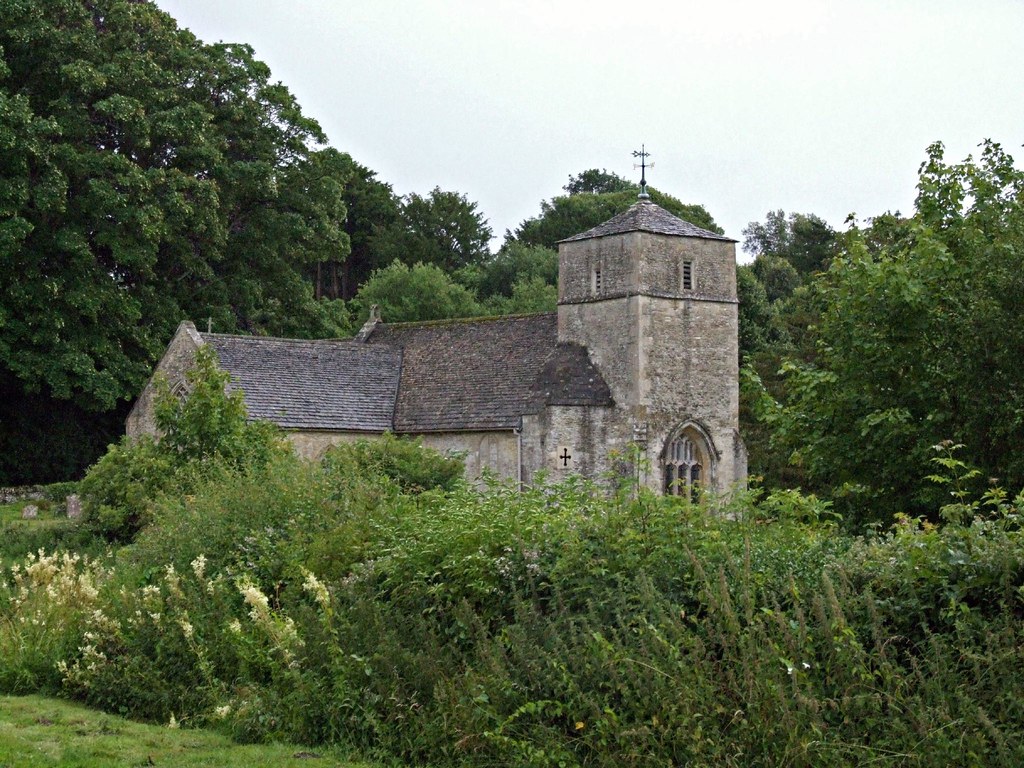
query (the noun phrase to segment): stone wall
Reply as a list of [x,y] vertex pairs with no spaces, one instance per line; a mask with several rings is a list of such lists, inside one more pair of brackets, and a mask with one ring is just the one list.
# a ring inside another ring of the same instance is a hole
[[536,414],[523,417],[523,445],[524,483],[535,482],[540,475],[557,482],[574,473],[599,483],[609,478],[614,455],[624,453],[633,434],[625,428],[625,422],[615,408],[586,406],[550,406]]
[[172,386],[184,380],[187,370],[193,366],[196,352],[204,343],[193,323],[184,320],[179,326],[166,351],[126,419],[126,434],[130,437],[138,437],[142,435],[156,435],[158,432],[155,421],[154,402],[156,390],[155,379],[159,376],[165,377]]
[[11,504],[23,501],[36,501],[46,499],[45,491],[43,486],[12,486],[10,487],[0,487],[0,504]]
[[[511,431],[470,432],[433,433],[402,436],[421,439],[423,445],[446,455],[457,455],[465,461],[467,480],[478,480],[486,470],[503,480],[517,480],[519,476],[519,436]],[[300,457],[315,460],[321,458],[330,446],[362,439],[375,439],[381,436],[373,433],[344,432],[324,430],[289,431],[286,436]]]
[[320,460],[329,447],[340,444],[353,442],[360,439],[374,439],[380,436],[372,433],[347,432],[327,430],[309,430],[307,431],[286,431],[285,436],[293,446],[296,454],[303,458],[313,460]]
[[502,480],[518,481],[519,477],[520,448],[519,435],[510,431],[428,433],[419,435],[424,445],[447,455],[461,455],[465,462],[467,479],[474,481],[480,479],[486,470]]
[[[633,441],[644,448],[651,470],[645,480],[655,491],[663,488],[662,458],[666,447],[684,425],[692,425],[691,433],[703,436],[711,466],[702,468],[715,491],[725,492],[746,477],[745,451],[738,435],[738,305],[735,278],[735,245],[730,241],[634,232],[560,244],[559,340],[584,344],[612,391],[616,406],[603,416],[580,408],[563,414],[549,408],[543,420],[558,441],[557,433],[578,434],[578,444],[593,446],[579,471],[595,480],[616,466],[609,457]],[[687,264],[692,280],[689,290],[683,287],[683,265]],[[601,269],[601,287],[597,291],[593,270]],[[603,438],[588,443],[583,435],[601,433]],[[536,459],[543,466],[546,457]]]

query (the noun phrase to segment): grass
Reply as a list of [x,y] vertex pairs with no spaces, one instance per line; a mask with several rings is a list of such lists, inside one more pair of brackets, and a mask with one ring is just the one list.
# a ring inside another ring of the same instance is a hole
[[29,505],[34,505],[39,508],[38,517],[34,520],[25,520],[24,524],[31,524],[41,521],[54,519],[53,513],[46,508],[51,505],[47,502],[36,501],[30,500],[21,501],[0,505],[0,523],[5,523],[17,521],[22,522],[22,512],[24,508]]
[[[21,562],[27,553],[35,551],[41,547],[51,550],[60,542],[72,537],[78,529],[78,522],[67,518],[64,514],[55,514],[52,502],[29,500],[0,505],[0,568],[9,569],[15,562]],[[23,508],[32,503],[39,508],[38,517],[30,519],[22,519]],[[79,547],[71,546],[74,550]]]
[[18,697],[4,696],[0,698],[0,768],[133,768],[145,766],[192,768],[216,768],[234,766],[257,768],[375,768],[373,764],[352,762],[343,753],[331,748],[310,749],[288,744],[260,745],[238,745],[225,736],[211,731],[182,729],[141,724],[59,700],[35,696]]

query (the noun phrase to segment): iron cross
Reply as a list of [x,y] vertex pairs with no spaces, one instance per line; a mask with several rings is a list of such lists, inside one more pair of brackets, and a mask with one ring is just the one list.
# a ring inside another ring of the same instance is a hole
[[567,449],[568,448],[563,448],[562,454],[558,457],[562,462],[562,467],[567,467],[569,462],[572,458]]

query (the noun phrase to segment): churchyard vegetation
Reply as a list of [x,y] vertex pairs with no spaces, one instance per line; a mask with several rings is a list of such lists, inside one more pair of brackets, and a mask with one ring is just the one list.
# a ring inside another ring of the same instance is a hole
[[767,223],[748,229],[748,243],[759,255],[741,280],[741,342],[748,367],[743,380],[744,436],[752,451],[751,467],[773,487],[802,487],[830,498],[854,527],[880,520],[887,525],[896,513],[933,516],[945,497],[944,489],[921,481],[933,457],[932,446],[948,440],[961,445],[973,468],[970,490],[979,496],[989,486],[1024,488],[1024,468],[1018,447],[1024,442],[1024,339],[1020,332],[1024,239],[1024,174],[998,144],[984,141],[977,159],[949,163],[940,144],[931,146],[920,173],[915,210],[911,216],[886,215],[827,240],[827,233],[813,217],[770,215]]
[[[239,740],[338,744],[387,761],[441,765],[1016,766],[1024,763],[1023,631],[1024,395],[1021,336],[1024,175],[997,143],[984,142],[977,159],[948,163],[939,144],[929,148],[911,215],[886,214],[837,232],[813,214],[772,213],[743,232],[754,263],[738,268],[743,431],[756,481],[725,499],[657,498],[628,483],[612,493],[578,482],[469,486],[458,462],[394,437],[337,447],[316,463],[295,458],[269,424],[250,423],[209,350],[200,352],[184,393],[161,392],[157,414],[163,438],[107,445],[180,318],[208,319],[215,330],[317,337],[350,333],[377,303],[387,322],[554,309],[558,241],[604,221],[633,203],[636,187],[608,171],[584,170],[490,254],[488,222],[464,194],[440,190],[399,197],[371,171],[335,149],[246,45],[200,43],[149,2],[44,0],[8,4],[0,31],[0,374],[0,480],[20,483],[83,477],[81,522],[54,513],[69,487],[50,487],[35,520],[20,520],[21,503],[0,508],[0,692],[47,693],[156,723],[212,727]],[[719,231],[705,210],[651,190],[653,201],[699,226]]]
[[[520,490],[496,482],[479,489],[464,481],[459,463],[398,438],[341,446],[314,463],[245,436],[246,421],[210,365],[203,364],[185,403],[165,392],[161,406],[175,437],[137,453],[116,445],[117,472],[99,464],[81,485],[110,488],[105,503],[136,523],[113,538],[88,515],[80,529],[104,546],[85,553],[59,541],[21,557],[0,573],[0,691],[64,696],[105,711],[165,725],[212,728],[241,741],[332,745],[387,762],[450,765],[601,766],[687,764],[742,766],[950,765],[1016,766],[1024,759],[1024,717],[1018,687],[1024,668],[1024,541],[1021,527],[1024,499],[994,488],[978,496],[960,445],[936,445],[925,483],[942,490],[946,500],[929,519],[902,516],[861,536],[847,533],[832,501],[796,491],[737,490],[729,499],[659,497],[628,481],[612,494],[575,480]],[[153,488],[139,481],[156,454],[170,463],[172,484]],[[186,454],[204,458],[186,472]]]

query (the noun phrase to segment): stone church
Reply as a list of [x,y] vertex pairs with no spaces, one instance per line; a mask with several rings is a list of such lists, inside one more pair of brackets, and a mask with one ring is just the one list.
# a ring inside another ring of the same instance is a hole
[[[685,222],[643,197],[629,209],[601,225],[559,243],[558,312],[506,317],[391,324],[374,315],[353,339],[308,341],[199,332],[191,322],[182,323],[155,371],[179,383],[199,346],[210,345],[235,386],[243,391],[249,417],[279,424],[301,455],[316,458],[334,443],[387,432],[418,437],[428,446],[465,455],[467,476],[475,478],[486,472],[523,484],[542,472],[554,480],[573,472],[602,483],[633,466],[641,482],[660,492],[682,494],[701,487],[723,493],[746,480],[746,453],[738,431],[738,307],[735,272],[735,241]],[[141,394],[126,422],[129,436],[154,432],[152,380]],[[626,459],[635,448],[642,458],[631,465]]]

